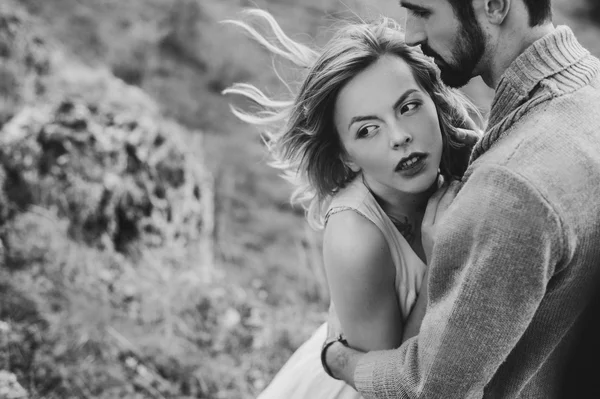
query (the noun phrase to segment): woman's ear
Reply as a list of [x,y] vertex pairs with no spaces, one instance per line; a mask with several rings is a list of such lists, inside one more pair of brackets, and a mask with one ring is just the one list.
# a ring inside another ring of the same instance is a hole
[[356,173],[360,172],[361,168],[353,161],[350,159],[348,155],[346,155],[342,157],[342,161],[346,167],[353,171],[355,173]]
[[350,162],[346,162],[347,167],[351,169],[352,171],[356,173],[360,172],[361,168],[352,161],[348,161]]

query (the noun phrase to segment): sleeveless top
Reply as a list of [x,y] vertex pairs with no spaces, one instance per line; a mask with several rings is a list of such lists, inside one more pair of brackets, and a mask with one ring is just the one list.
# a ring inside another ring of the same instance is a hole
[[376,225],[384,235],[390,250],[395,269],[395,284],[398,304],[405,321],[414,305],[426,271],[426,266],[413,250],[410,245],[390,220],[359,176],[336,194],[331,201],[325,216],[325,225],[331,215],[342,211],[351,210],[358,213]]

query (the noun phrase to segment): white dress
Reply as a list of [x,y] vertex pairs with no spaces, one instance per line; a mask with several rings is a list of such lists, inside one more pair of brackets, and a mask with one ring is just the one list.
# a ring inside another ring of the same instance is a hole
[[[416,300],[427,267],[416,254],[385,213],[360,178],[356,179],[334,197],[327,211],[326,221],[332,214],[343,211],[355,211],[367,218],[379,228],[386,239],[391,252],[396,271],[395,283],[399,307],[405,321]],[[327,325],[323,324],[317,330],[291,357],[257,399],[359,399],[363,398],[353,388],[341,381],[333,379],[326,374],[322,367],[320,359],[320,350],[326,337]]]

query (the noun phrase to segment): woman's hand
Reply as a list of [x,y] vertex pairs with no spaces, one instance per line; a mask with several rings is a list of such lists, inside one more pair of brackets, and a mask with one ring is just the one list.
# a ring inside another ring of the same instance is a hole
[[445,182],[429,200],[423,219],[421,229],[422,243],[427,263],[429,264],[435,240],[436,234],[445,213],[457,194],[460,182],[456,181],[452,181],[449,184]]

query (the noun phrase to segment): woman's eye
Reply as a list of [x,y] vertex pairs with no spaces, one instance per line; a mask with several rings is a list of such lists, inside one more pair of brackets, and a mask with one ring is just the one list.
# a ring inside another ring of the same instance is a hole
[[357,138],[361,138],[369,136],[371,133],[377,129],[377,126],[375,125],[369,125],[359,129],[356,134]]
[[420,102],[415,102],[417,101],[409,103],[408,103],[404,105],[400,108],[400,113],[403,115],[410,112],[420,108],[421,104]]

